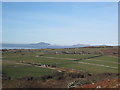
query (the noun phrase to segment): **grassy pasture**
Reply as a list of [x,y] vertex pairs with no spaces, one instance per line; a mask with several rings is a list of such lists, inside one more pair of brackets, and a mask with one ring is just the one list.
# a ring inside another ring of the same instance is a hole
[[72,63],[74,64],[61,64],[56,66],[61,67],[74,69],[85,71],[91,73],[100,73],[111,72],[116,73],[119,71],[117,69],[113,69],[105,67],[97,66],[89,65],[77,63]]
[[107,56],[100,56],[102,57],[93,58],[93,60],[100,60],[103,61],[101,60],[106,61],[118,62],[118,58],[117,57]]
[[3,74],[4,72],[7,77],[15,78],[19,78],[29,76],[39,76],[46,75],[50,74],[56,70],[54,70],[45,68],[30,66],[22,65],[18,65],[14,64],[14,65],[3,66]]
[[18,62],[22,61],[27,62],[39,63],[44,64],[50,64],[63,63],[64,61],[64,63],[68,62],[72,62],[70,63],[75,62],[71,60],[57,59],[53,59],[41,57],[34,57],[30,56],[32,57],[22,57],[18,58],[18,57],[7,58],[5,59],[13,61]]
[[52,55],[44,55],[47,56],[54,57],[63,58],[67,58],[78,59],[85,58],[93,56],[99,56],[95,54],[82,55],[76,54],[55,54],[57,55],[53,54],[54,55],[50,54]]
[[[82,62],[94,64],[97,64],[109,66],[114,67],[118,67],[118,64],[116,63],[106,62],[102,61],[104,62],[100,61],[97,61],[93,60],[95,61],[91,60],[83,60],[79,62]],[[119,63],[119,65],[120,65],[120,64]]]
[[[22,77],[27,76],[38,76],[51,74],[51,73],[56,70],[53,70],[45,68],[36,67],[32,66],[20,65],[15,63],[19,63],[20,61],[29,62],[37,63],[46,64],[56,65],[57,67],[61,67],[74,69],[81,70],[92,73],[100,73],[109,72],[113,72],[117,73],[119,71],[116,69],[105,67],[98,66],[83,64],[79,63],[73,60],[69,60],[69,58],[72,59],[78,59],[85,58],[93,56],[96,56],[100,54],[88,54],[84,55],[74,54],[43,54],[42,58],[41,56],[36,57],[36,55],[39,55],[43,53],[43,52],[58,51],[66,51],[64,50],[71,51],[77,51],[75,52],[83,51],[83,50],[87,52],[99,52],[100,49],[98,48],[84,48],[78,49],[80,48],[76,48],[74,49],[52,49],[34,50],[30,51],[32,52],[27,51],[17,52],[7,52],[3,53],[3,72],[7,74],[6,75],[11,77],[14,78]],[[118,63],[118,58],[109,56],[102,56],[100,57],[96,57],[89,60],[81,60],[80,62],[90,63],[93,64],[97,64],[109,66],[114,67],[118,67],[117,61]],[[53,58],[46,58],[48,57],[55,57]],[[115,62],[116,63],[111,63],[111,62]],[[101,61],[96,61],[99,60]],[[103,62],[106,61],[108,62]],[[62,58],[64,59],[61,59]]]

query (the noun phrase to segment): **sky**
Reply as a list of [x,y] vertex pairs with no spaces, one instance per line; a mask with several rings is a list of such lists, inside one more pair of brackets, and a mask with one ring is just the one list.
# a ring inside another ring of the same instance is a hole
[[54,45],[67,45],[80,44],[101,45],[117,45],[118,43],[118,3],[116,2],[15,2],[3,2],[2,5],[2,35],[3,43],[27,44],[32,43],[45,42],[50,43]]

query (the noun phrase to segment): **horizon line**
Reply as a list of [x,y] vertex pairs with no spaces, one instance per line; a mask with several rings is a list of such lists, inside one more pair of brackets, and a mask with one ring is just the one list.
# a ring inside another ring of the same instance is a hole
[[[110,44],[87,44],[81,43],[71,44],[67,44],[69,45],[65,44],[64,45],[62,44],[53,44],[52,42],[52,44],[48,42],[43,42],[46,43],[47,43],[51,45],[55,45],[66,46],[77,45],[81,44],[82,45],[95,46],[100,46],[98,45],[102,46],[100,45],[105,46],[119,46],[119,44],[112,44],[114,45]],[[42,42],[32,43],[7,43],[4,42],[0,43],[1,44],[37,44]]]

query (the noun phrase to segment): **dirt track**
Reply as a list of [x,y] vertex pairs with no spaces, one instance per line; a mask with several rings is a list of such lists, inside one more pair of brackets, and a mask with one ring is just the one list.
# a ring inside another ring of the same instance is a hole
[[78,62],[78,63],[91,65],[97,66],[108,67],[109,68],[118,69],[118,67],[112,67],[104,65],[96,64],[87,63],[83,62]]
[[105,62],[117,64],[120,64],[120,63],[116,62],[109,61],[97,60],[87,59],[85,60],[92,61],[96,61]]

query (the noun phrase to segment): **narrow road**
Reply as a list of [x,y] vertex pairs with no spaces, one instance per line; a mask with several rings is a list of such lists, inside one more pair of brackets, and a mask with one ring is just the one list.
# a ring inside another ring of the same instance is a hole
[[116,62],[108,61],[98,60],[86,59],[86,60],[90,61],[94,61],[105,62],[116,64],[120,64],[120,63]]
[[98,66],[111,68],[116,69],[118,69],[118,67],[113,67],[104,65],[98,64],[94,64],[82,62],[78,62],[78,63],[91,65]]

